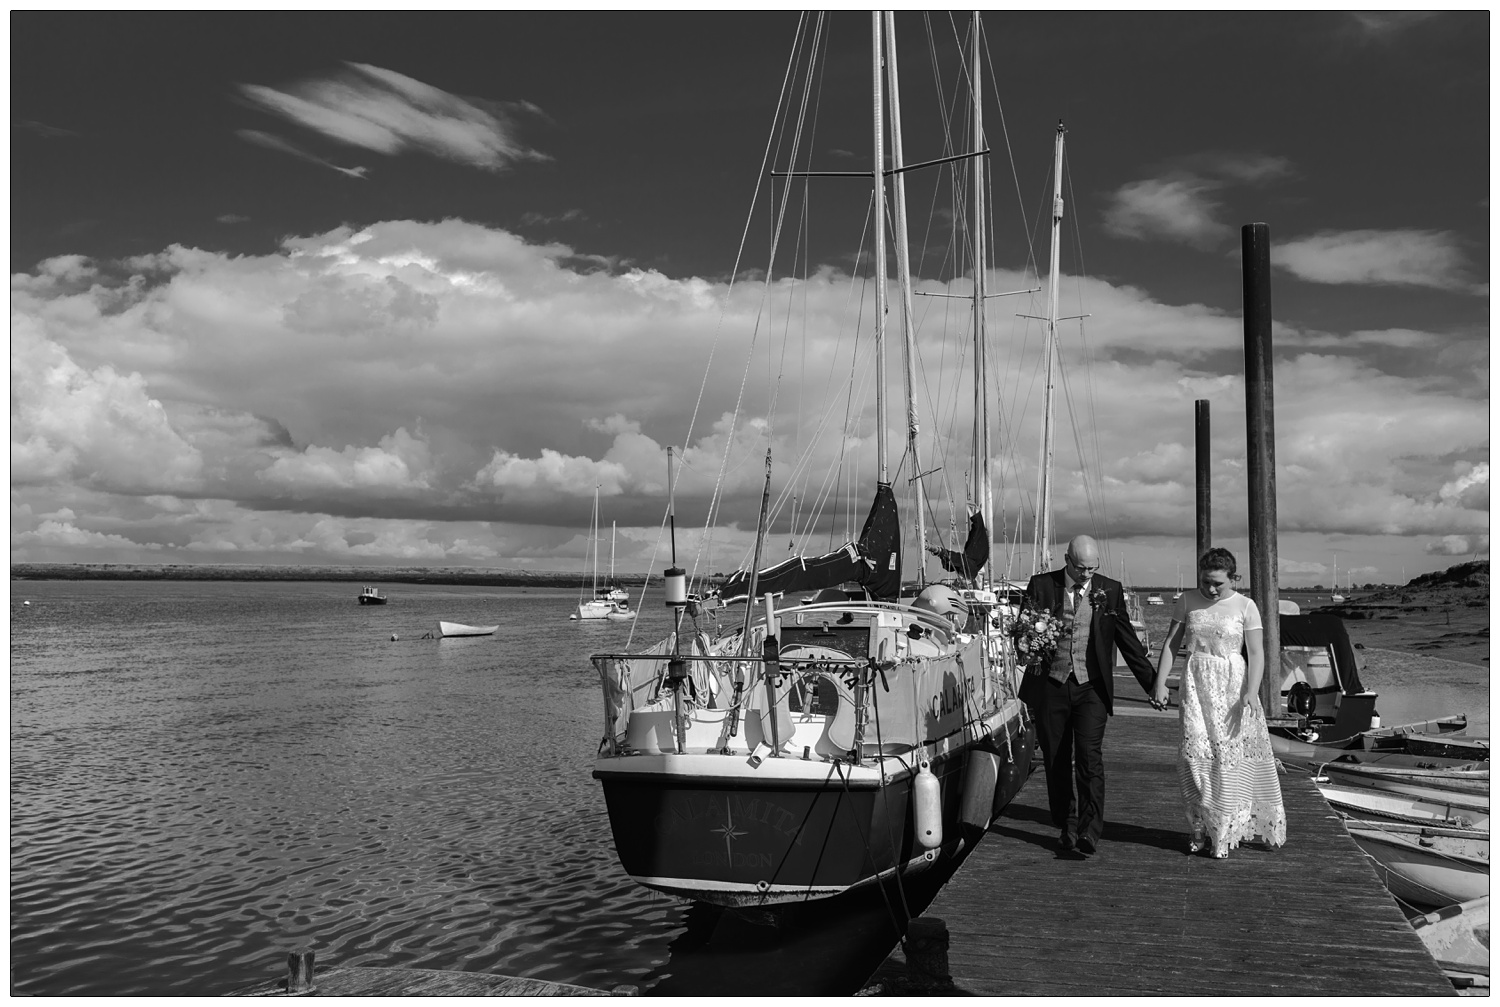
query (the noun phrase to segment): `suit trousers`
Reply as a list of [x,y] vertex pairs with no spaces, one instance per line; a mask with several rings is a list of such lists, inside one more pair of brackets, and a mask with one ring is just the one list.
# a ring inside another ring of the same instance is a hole
[[1054,826],[1065,831],[1074,808],[1074,789],[1076,784],[1076,836],[1086,836],[1097,843],[1103,832],[1105,788],[1102,743],[1109,715],[1104,700],[1092,684],[1080,684],[1071,675],[1060,683],[1049,677],[1041,685],[1038,707],[1034,712],[1044,763],[1050,810]]

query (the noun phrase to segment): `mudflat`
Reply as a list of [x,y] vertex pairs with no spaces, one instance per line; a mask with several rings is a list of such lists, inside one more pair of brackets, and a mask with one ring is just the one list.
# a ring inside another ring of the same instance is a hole
[[1487,562],[1465,564],[1412,582],[1404,587],[1379,591],[1338,604],[1303,609],[1308,614],[1333,614],[1343,619],[1351,641],[1367,650],[1377,649],[1489,667],[1490,659],[1490,616]]

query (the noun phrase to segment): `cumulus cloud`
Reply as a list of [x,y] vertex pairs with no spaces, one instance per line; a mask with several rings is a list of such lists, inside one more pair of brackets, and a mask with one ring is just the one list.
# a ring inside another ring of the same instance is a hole
[[526,102],[505,103],[463,98],[390,70],[364,63],[348,63],[345,70],[327,77],[306,80],[282,90],[252,83],[239,86],[247,99],[288,120],[338,142],[391,156],[404,151],[418,151],[489,171],[499,171],[520,160],[545,160],[546,156],[519,142],[516,120],[521,116],[540,116],[540,110]]
[[381,440],[378,446],[357,448],[349,445],[340,451],[311,445],[301,452],[280,454],[259,476],[265,482],[291,489],[300,495],[325,491],[357,489],[377,493],[402,493],[430,489],[433,465],[430,446],[424,438],[412,435],[402,428]]
[[1271,263],[1306,281],[1330,284],[1391,285],[1462,291],[1474,289],[1458,239],[1453,233],[1415,230],[1357,230],[1342,232],[1325,232],[1276,244],[1271,251]]
[[11,447],[11,483],[31,484],[67,481],[123,493],[141,493],[194,488],[200,483],[202,456],[174,430],[161,403],[151,396],[139,372],[122,373],[106,363],[90,370],[78,365],[65,349],[48,340],[32,318],[12,316]]
[[1488,556],[1488,535],[1465,536],[1449,535],[1427,544],[1425,551],[1428,555],[1452,557],[1476,555]]
[[[638,269],[591,269],[577,250],[459,221],[395,221],[293,238],[268,255],[232,257],[180,246],[118,264],[66,256],[12,277],[13,557],[66,548],[47,520],[201,558],[254,555],[266,562],[345,558],[571,566],[597,484],[612,519],[647,553],[665,513],[666,445],[675,447],[681,547],[733,566],[752,543],[768,447],[772,454],[773,524],[778,539],[791,530],[818,552],[859,531],[875,470],[871,359],[845,318],[871,296],[864,282],[829,267],[800,282],[726,284]],[[1476,536],[1488,529],[1487,392],[1475,360],[1487,360],[1487,332],[1307,332],[1279,327],[1277,422],[1281,518],[1290,535]],[[1218,418],[1243,410],[1241,319],[1202,305],[1165,305],[1140,289],[1068,279],[1090,320],[1064,326],[1055,508],[1060,528],[1106,523],[1112,535],[1180,535],[1193,526],[1192,401],[1210,397]],[[921,460],[937,521],[961,526],[971,485],[966,320],[946,326],[937,309],[921,320]],[[1041,328],[1011,311],[1042,313],[1033,303],[1005,311],[993,330],[1000,440],[996,445],[1003,522],[1011,534],[1034,493],[1041,393]],[[1233,422],[1219,421],[1215,473],[1216,528],[1243,520],[1244,452]],[[809,312],[794,341],[762,320],[784,314],[790,298]],[[1413,349],[1411,370],[1383,370],[1376,347]],[[909,467],[898,435],[890,458],[894,482],[907,493]],[[995,269],[991,289],[1026,288],[1025,277]],[[1078,328],[1085,324],[1092,366],[1083,372]],[[1103,461],[1080,475],[1078,447]],[[739,531],[704,533],[709,514]],[[773,410],[767,375],[783,374]],[[87,520],[57,518],[64,505]],[[82,540],[66,556],[88,555]]]

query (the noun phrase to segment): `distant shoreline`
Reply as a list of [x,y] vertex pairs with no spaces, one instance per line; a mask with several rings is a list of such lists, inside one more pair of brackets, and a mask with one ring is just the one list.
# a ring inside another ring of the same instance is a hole
[[[205,564],[200,565],[87,564],[16,563],[11,568],[12,580],[137,580],[160,581],[324,581],[381,584],[395,583],[481,586],[486,587],[577,587],[582,578],[577,573],[414,567],[384,568]],[[640,585],[645,583],[645,576],[618,573],[613,579],[622,584]]]

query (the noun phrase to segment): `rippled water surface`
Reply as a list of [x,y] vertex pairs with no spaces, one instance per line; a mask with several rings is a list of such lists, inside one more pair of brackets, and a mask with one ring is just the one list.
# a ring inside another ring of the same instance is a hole
[[[485,971],[606,987],[622,983],[697,991],[746,986],[715,955],[724,951],[760,963],[796,936],[734,922],[654,895],[628,881],[616,862],[601,793],[589,774],[602,725],[602,704],[589,653],[625,648],[629,623],[569,623],[573,592],[392,585],[387,607],[358,607],[356,585],[331,583],[38,581],[12,584],[12,863],[11,884],[13,992],[42,995],[219,993],[283,972],[286,950],[311,945],[322,962]],[[860,934],[857,958],[833,984],[859,983],[893,942]],[[419,639],[440,619],[501,626],[493,638]],[[659,595],[646,599],[638,644],[655,642],[668,626]],[[882,930],[884,912],[850,926]],[[789,979],[761,968],[764,989]]]
[[[655,993],[811,994],[854,991],[896,941],[889,907],[877,892],[785,915],[777,924],[657,897],[629,881],[616,863],[602,796],[589,771],[602,727],[602,704],[589,653],[626,648],[629,623],[570,623],[574,592],[391,585],[389,606],[359,607],[356,585],[334,583],[13,581],[11,623],[12,992],[37,995],[219,993],[282,974],[287,950],[312,946],[320,963],[483,971],[604,987],[628,982]],[[492,638],[422,639],[439,619],[501,626]],[[647,597],[635,645],[654,643],[669,627],[659,594]],[[925,878],[899,895],[919,912],[947,872]]]

